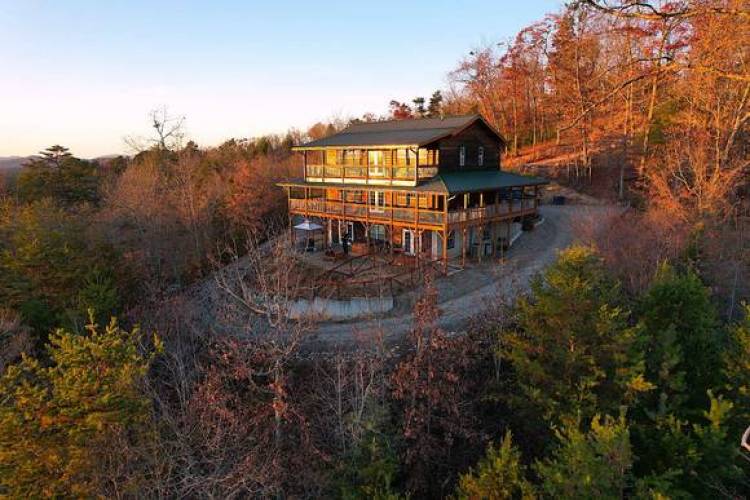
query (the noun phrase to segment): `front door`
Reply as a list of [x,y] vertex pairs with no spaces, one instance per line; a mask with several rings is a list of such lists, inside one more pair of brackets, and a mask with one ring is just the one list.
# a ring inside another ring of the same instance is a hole
[[414,231],[409,229],[402,229],[402,243],[405,254],[414,255],[415,253],[415,244]]

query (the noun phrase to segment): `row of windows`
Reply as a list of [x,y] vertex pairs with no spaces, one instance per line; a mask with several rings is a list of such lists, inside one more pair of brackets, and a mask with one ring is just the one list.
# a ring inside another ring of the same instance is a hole
[[[368,164],[372,166],[399,165],[416,165],[417,153],[411,149],[381,150],[361,150],[357,149],[345,150],[325,150],[325,164],[332,165],[354,165],[358,166]],[[421,148],[418,150],[419,162],[420,165],[437,165],[440,151]],[[318,152],[308,152],[308,164],[315,164],[319,162],[321,158],[316,158]]]
[[[464,144],[459,147],[459,166],[461,167],[465,166],[466,162],[467,148]],[[484,147],[480,145],[477,149],[477,165],[481,167],[484,165]]]

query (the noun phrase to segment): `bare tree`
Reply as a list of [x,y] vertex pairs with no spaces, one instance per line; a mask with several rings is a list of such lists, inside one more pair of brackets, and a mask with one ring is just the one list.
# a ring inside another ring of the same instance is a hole
[[136,153],[147,150],[153,147],[161,151],[174,151],[182,148],[183,143],[185,136],[184,126],[185,120],[184,116],[171,114],[167,106],[163,105],[152,110],[148,114],[149,125],[153,130],[153,137],[131,136],[125,137],[124,141],[131,150]]

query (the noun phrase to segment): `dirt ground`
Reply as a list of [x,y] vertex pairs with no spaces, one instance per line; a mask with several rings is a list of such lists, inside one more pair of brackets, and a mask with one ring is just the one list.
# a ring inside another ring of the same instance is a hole
[[[539,208],[545,221],[532,231],[523,233],[502,261],[494,260],[470,264],[463,270],[437,280],[439,308],[443,311],[438,324],[447,331],[454,332],[465,326],[469,319],[484,311],[500,300],[510,300],[527,291],[531,278],[554,260],[558,251],[573,243],[581,227],[586,226],[588,230],[606,223],[610,216],[620,210],[616,207],[597,205],[575,205],[557,206],[547,205]],[[314,350],[332,350],[343,347],[352,348],[377,336],[383,339],[386,344],[396,346],[412,326],[411,307],[419,291],[415,290],[396,298],[396,306],[390,314],[384,317],[341,323],[319,323],[307,340],[307,348]]]

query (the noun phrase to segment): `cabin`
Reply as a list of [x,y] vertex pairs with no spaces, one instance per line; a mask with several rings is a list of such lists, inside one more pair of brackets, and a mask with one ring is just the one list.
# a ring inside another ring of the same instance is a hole
[[302,220],[320,229],[321,237],[314,241],[326,248],[339,248],[346,238],[354,253],[388,252],[441,263],[446,271],[449,261],[465,263],[466,258],[482,259],[505,251],[524,225],[528,228],[537,215],[540,196],[546,180],[504,171],[502,165],[503,137],[478,114],[462,116],[400,120],[352,124],[338,133],[294,148],[303,154],[304,177],[279,183],[287,190],[290,227]]

